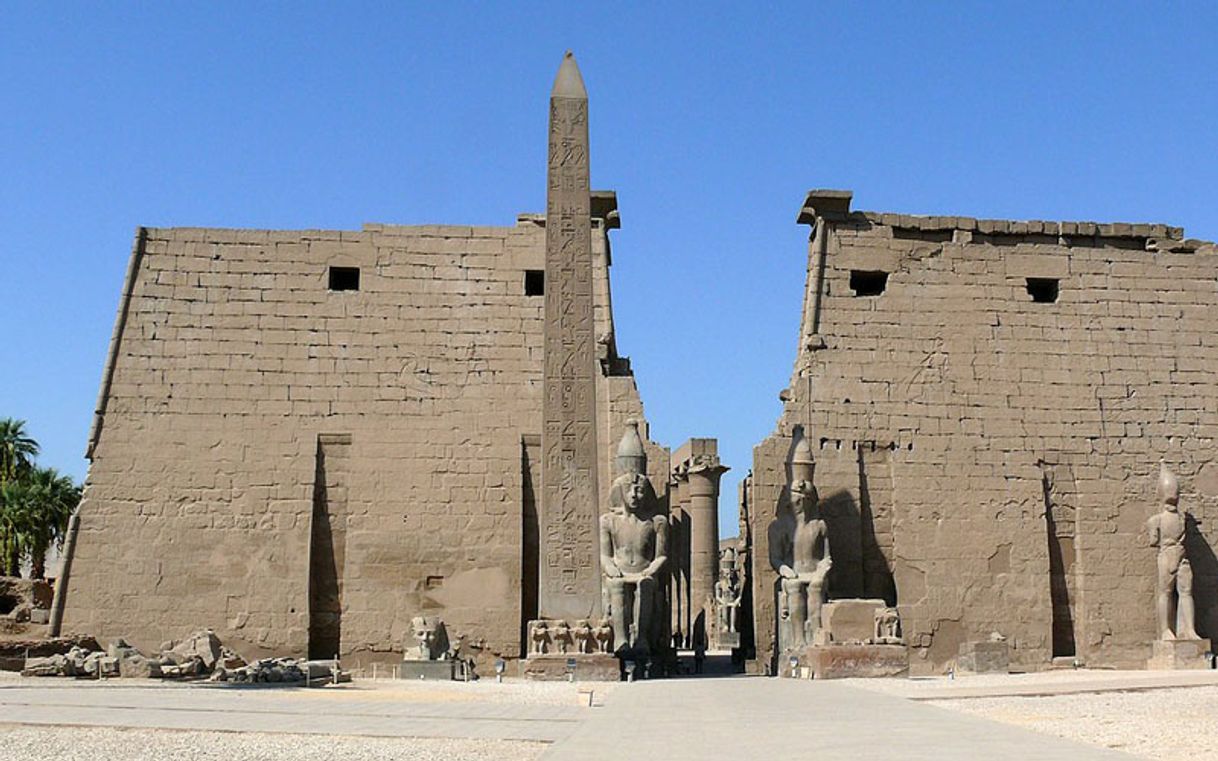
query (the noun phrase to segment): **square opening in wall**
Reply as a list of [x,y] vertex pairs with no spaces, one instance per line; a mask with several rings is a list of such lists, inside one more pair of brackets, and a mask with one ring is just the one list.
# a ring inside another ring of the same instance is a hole
[[856,297],[875,296],[883,294],[886,288],[888,273],[883,271],[874,271],[852,270],[850,274],[850,287]]
[[544,270],[526,270],[524,274],[524,288],[526,296],[539,296],[544,295],[544,285],[545,275]]
[[329,290],[334,291],[358,291],[360,288],[360,271],[358,267],[345,267],[333,266],[329,268]]
[[1028,293],[1031,297],[1033,302],[1040,303],[1053,303],[1057,301],[1059,293],[1059,280],[1054,278],[1026,278],[1026,288]]

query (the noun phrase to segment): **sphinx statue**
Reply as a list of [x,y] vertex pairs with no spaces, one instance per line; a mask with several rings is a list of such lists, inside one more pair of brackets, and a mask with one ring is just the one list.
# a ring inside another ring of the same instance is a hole
[[631,419],[617,449],[617,465],[620,473],[614,481],[609,494],[609,509],[601,515],[599,522],[600,557],[606,601],[616,650],[621,654],[645,655],[661,643],[653,641],[660,619],[659,607],[662,602],[660,573],[667,559],[668,522],[665,516],[656,514],[653,494],[646,475],[646,456],[636,421]]
[[771,530],[769,556],[771,565],[778,574],[779,647],[782,651],[800,649],[812,643],[813,637],[820,624],[820,610],[826,595],[825,580],[832,565],[826,524],[820,514],[818,494],[812,482],[814,464],[811,449],[801,431],[797,431],[798,440],[792,454],[789,488],[789,509],[781,511]]
[[1162,641],[1201,639],[1195,630],[1195,608],[1192,593],[1193,572],[1185,551],[1184,541],[1186,522],[1178,507],[1179,495],[1178,479],[1165,465],[1161,464],[1158,491],[1162,504],[1162,510],[1148,520],[1148,527],[1151,546],[1157,548],[1156,610],[1158,635]]

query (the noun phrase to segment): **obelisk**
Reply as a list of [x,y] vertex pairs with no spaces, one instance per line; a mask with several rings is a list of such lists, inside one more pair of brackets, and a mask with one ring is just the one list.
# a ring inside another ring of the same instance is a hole
[[547,188],[544,330],[542,510],[540,532],[539,613],[542,618],[582,619],[599,613],[601,597],[597,530],[598,506],[596,360],[593,308],[593,267],[590,210],[588,100],[582,77],[572,54],[568,50],[557,73],[550,100]]

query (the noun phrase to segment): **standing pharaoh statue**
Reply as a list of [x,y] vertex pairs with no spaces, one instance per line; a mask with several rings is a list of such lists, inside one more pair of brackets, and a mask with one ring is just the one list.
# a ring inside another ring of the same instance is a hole
[[812,483],[813,467],[812,451],[802,433],[797,431],[798,440],[791,458],[790,511],[781,511],[771,530],[769,558],[771,565],[779,575],[778,606],[780,622],[779,645],[782,651],[802,648],[812,643],[813,636],[819,627],[821,606],[825,598],[825,579],[832,565],[826,523],[821,517],[817,492]]
[[1179,487],[1177,478],[1165,465],[1161,464],[1158,491],[1163,504],[1163,510],[1150,518],[1148,524],[1151,546],[1158,548],[1157,561],[1156,609],[1159,635],[1160,640],[1194,640],[1200,638],[1195,630],[1195,611],[1192,593],[1192,570],[1185,553],[1184,541],[1186,522],[1178,507]]
[[645,655],[651,652],[659,617],[657,609],[660,598],[658,575],[667,560],[667,518],[655,513],[654,497],[645,474],[646,457],[636,420],[630,420],[617,450],[617,463],[620,474],[613,482],[609,496],[609,510],[601,515],[599,523],[600,558],[615,647],[618,652]]
[[737,632],[737,611],[741,603],[742,591],[737,568],[737,556],[734,548],[724,548],[720,556],[720,576],[715,585],[714,591],[718,630],[722,632]]

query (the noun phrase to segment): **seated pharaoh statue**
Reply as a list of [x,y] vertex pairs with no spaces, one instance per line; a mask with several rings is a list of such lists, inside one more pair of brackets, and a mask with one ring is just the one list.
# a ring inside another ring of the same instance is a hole
[[620,654],[646,655],[662,643],[656,639],[662,618],[663,596],[659,586],[667,552],[667,516],[656,514],[656,499],[646,475],[646,457],[636,420],[630,420],[617,450],[617,464],[620,474],[614,481],[610,490],[608,511],[601,515],[599,523],[600,555],[606,607],[612,625],[616,652]]
[[821,606],[825,598],[825,579],[832,565],[826,525],[820,514],[818,496],[812,482],[814,464],[810,447],[801,432],[797,431],[798,441],[792,454],[788,509],[780,510],[778,518],[770,529],[769,555],[770,563],[779,576],[778,601],[779,625],[779,646],[781,651],[800,649],[812,643],[814,634],[820,625]]

